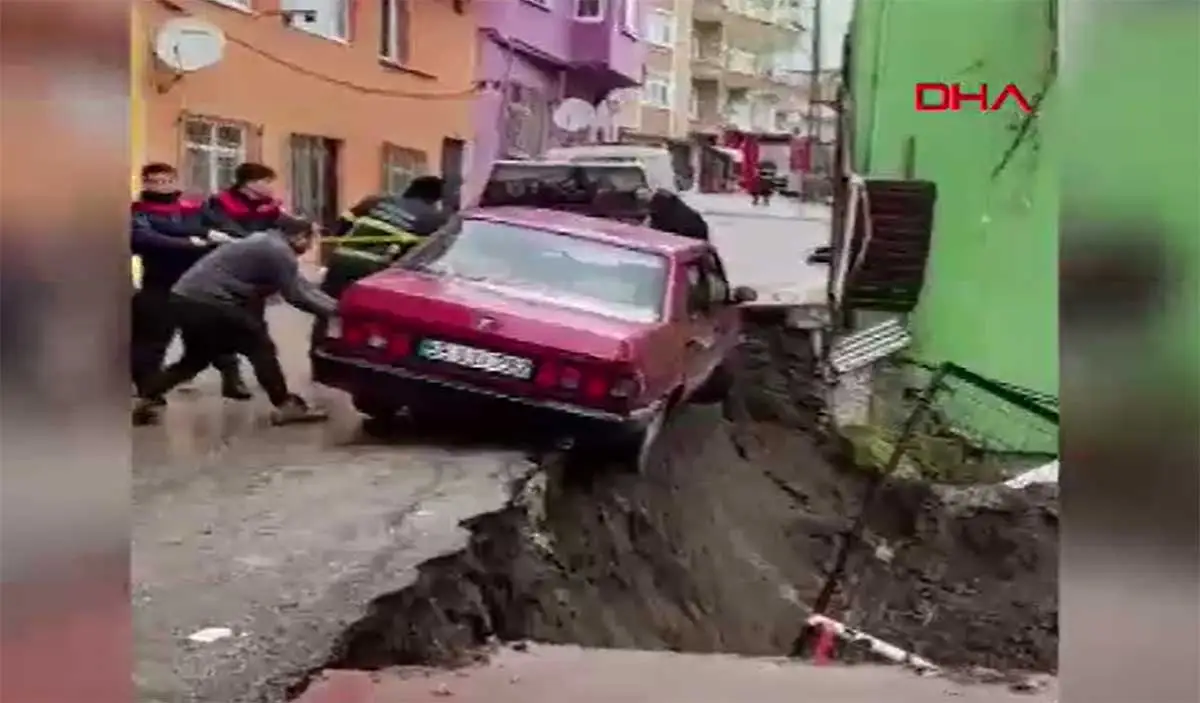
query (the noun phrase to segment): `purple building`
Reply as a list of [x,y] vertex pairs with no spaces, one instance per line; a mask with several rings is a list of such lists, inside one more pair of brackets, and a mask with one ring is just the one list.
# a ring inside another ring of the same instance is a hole
[[495,158],[536,156],[549,146],[563,143],[567,136],[554,126],[551,117],[554,108],[563,98],[582,98],[596,106],[614,90],[641,84],[645,50],[639,34],[643,9],[640,0],[476,0],[473,8],[479,23],[477,60],[478,77],[484,87],[474,109],[475,136],[471,168],[471,180],[478,181]]

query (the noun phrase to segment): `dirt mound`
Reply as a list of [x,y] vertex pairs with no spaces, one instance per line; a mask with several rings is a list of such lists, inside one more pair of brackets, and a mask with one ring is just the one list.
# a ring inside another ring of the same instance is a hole
[[[819,414],[786,410],[815,393],[804,377],[778,368],[812,363],[808,339],[784,333],[753,336],[741,375],[747,414],[714,407],[691,407],[677,417],[668,431],[662,460],[645,476],[633,476],[617,467],[594,468],[547,459],[544,472],[515,489],[512,505],[468,524],[473,536],[466,551],[424,564],[414,586],[378,599],[338,644],[330,667],[371,669],[394,665],[460,663],[490,641],[530,640],[584,646],[773,655],[791,651],[872,477],[831,460],[805,431]],[[1057,665],[1057,498],[1055,486],[1016,491],[1000,488],[941,489],[918,483],[884,483],[868,517],[862,547],[855,551],[828,615],[946,666],[1054,672]]]
[[[456,663],[493,638],[608,647],[767,655],[786,653],[797,636],[864,488],[866,477],[833,468],[804,436],[769,425],[755,427],[758,450],[745,460],[734,447],[727,424],[711,409],[686,412],[672,429],[670,457],[650,476],[638,477],[610,471],[586,477],[571,474],[571,466],[554,466],[535,484],[521,488],[514,505],[469,524],[474,536],[467,551],[428,563],[414,586],[376,601],[369,615],[348,631],[332,664],[346,668],[376,668],[395,664]],[[1056,525],[1052,498],[1032,492],[997,491],[940,493],[919,483],[884,486],[883,509],[872,514],[865,540],[870,547],[857,552],[831,615],[944,665],[1051,671],[1056,667]]]
[[854,626],[944,666],[1051,672],[1057,670],[1057,582],[1058,546],[1057,486],[1036,486],[1020,492],[996,489],[937,490],[922,484],[885,485],[868,522],[867,544],[853,554],[840,600],[844,620]]

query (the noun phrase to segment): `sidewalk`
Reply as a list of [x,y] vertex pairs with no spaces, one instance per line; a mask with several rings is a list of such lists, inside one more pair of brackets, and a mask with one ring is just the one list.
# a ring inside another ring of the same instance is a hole
[[1055,700],[1055,691],[1017,694],[996,686],[962,686],[940,678],[923,678],[899,668],[868,666],[815,666],[779,659],[753,659],[719,655],[697,655],[619,650],[584,650],[576,647],[530,646],[527,651],[501,650],[487,666],[459,671],[412,670],[392,673],[332,672],[315,684],[296,703],[541,703],[765,703],[794,703],[801,700],[823,703],[930,703],[944,700],[958,703],[1048,703]]

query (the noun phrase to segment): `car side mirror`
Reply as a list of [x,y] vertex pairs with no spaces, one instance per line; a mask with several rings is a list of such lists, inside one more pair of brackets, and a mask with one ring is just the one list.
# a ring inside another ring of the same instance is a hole
[[732,290],[731,299],[734,304],[742,304],[756,301],[758,297],[756,289],[747,286],[737,286]]

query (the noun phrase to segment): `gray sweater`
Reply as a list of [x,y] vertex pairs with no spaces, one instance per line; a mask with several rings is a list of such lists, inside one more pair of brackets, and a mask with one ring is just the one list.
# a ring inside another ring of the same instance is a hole
[[319,316],[330,316],[336,311],[337,301],[325,294],[300,274],[298,255],[278,232],[267,231],[254,234],[244,239],[224,244],[189,268],[172,288],[174,294],[194,301],[233,306],[254,311],[262,310],[267,300],[277,294],[295,307]]

